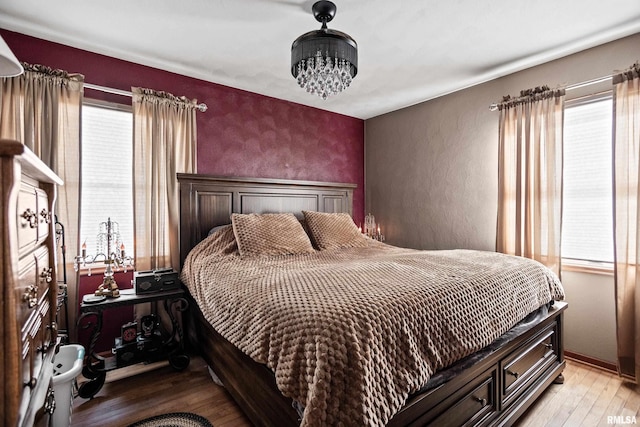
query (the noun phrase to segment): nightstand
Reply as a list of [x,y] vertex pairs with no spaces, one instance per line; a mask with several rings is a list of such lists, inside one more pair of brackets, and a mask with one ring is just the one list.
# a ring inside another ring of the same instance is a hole
[[[129,337],[131,331],[127,330],[127,338],[126,357],[105,357],[95,352],[95,347],[103,325],[103,311],[119,307],[162,301],[165,310],[171,321],[172,329],[168,335],[160,339],[153,352],[154,362],[159,357],[166,358],[174,369],[181,370],[188,366],[190,359],[184,350],[184,342],[183,331],[176,316],[188,309],[188,303],[184,296],[185,292],[182,288],[145,294],[136,294],[134,289],[121,290],[119,298],[108,298],[103,301],[92,303],[82,302],[80,309],[81,315],[78,321],[79,328],[82,321],[88,318],[92,320],[85,324],[84,329],[92,328],[90,341],[84,367],[82,373],[89,380],[81,385],[78,391],[79,396],[85,398],[91,398],[101,390],[106,378],[106,372],[115,369],[131,364],[151,361],[146,359],[149,354],[145,348],[146,344],[140,335]],[[119,352],[124,343],[115,342]]]

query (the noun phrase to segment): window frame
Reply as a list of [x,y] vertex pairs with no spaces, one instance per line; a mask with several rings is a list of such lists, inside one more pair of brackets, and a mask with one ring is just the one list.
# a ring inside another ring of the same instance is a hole
[[[133,105],[116,103],[98,99],[83,97],[82,107],[86,106],[113,110],[133,114]],[[100,261],[97,261],[91,264],[83,265],[78,265],[78,273],[82,276],[90,276],[94,274],[103,274],[106,270],[106,264],[104,264]],[[80,126],[81,142],[81,162],[82,160],[82,126]],[[80,208],[82,205],[82,191],[80,191]],[[127,268],[127,271],[135,271],[135,264],[134,267]],[[82,173],[82,162],[79,165]],[[79,229],[81,232],[81,224],[79,224]],[[81,124],[82,122],[82,111],[81,113]]]
[[[594,274],[607,275],[613,276],[614,272],[614,262],[599,261],[570,258],[565,258],[562,254],[562,249],[561,247],[562,270],[565,271]],[[598,92],[579,96],[565,101],[564,109],[580,106],[607,100],[613,100],[613,89],[609,88]],[[611,132],[613,132],[613,123],[611,123]],[[612,234],[612,245],[614,243]],[[563,179],[564,181],[564,172]]]

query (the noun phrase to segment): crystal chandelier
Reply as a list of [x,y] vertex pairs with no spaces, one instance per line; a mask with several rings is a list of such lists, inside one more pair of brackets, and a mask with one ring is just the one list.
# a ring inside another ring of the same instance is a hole
[[364,234],[373,239],[383,242],[385,241],[385,236],[381,233],[380,224],[376,224],[374,216],[370,213],[365,216],[365,226],[363,232]]
[[317,95],[326,100],[329,96],[337,94],[348,88],[357,73],[357,45],[354,39],[345,33],[327,28],[327,23],[332,20],[336,12],[336,5],[330,1],[318,1],[312,6],[312,11],[316,20],[322,23],[321,29],[312,31],[302,35],[293,42],[291,50],[291,72],[299,85],[309,93]]

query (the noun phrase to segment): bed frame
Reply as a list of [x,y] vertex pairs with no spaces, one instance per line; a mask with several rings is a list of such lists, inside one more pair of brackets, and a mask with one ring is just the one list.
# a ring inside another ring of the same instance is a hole
[[[405,405],[389,422],[388,426],[428,425],[512,425],[552,383],[563,383],[562,372],[565,366],[562,334],[564,302],[556,302],[542,320],[496,350],[487,351],[482,360],[464,369],[450,380],[427,391],[411,396]],[[212,227],[229,223],[231,213],[263,213],[292,212],[301,217],[301,210],[351,213],[354,185],[318,182],[264,179],[224,178],[191,174],[178,174],[180,190],[180,242],[181,264],[191,248],[205,237]],[[291,399],[284,396],[277,389],[274,375],[266,366],[255,362],[218,334],[204,318],[195,301],[191,300],[190,311],[185,327],[191,348],[200,352],[245,414],[256,426],[298,426],[300,419]]]

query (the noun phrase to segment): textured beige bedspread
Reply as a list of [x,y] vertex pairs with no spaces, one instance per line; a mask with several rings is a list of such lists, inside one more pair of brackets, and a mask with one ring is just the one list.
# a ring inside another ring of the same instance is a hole
[[397,248],[371,241],[370,247],[324,251],[313,254],[242,259],[236,254],[233,234],[224,233],[204,240],[190,254],[183,269],[182,278],[207,319],[220,334],[255,360],[268,366],[274,373],[280,391],[305,406],[302,426],[347,425],[384,425],[404,404],[407,397],[424,385],[434,372],[486,346],[535,309],[553,299],[563,299],[563,289],[557,277],[542,265],[532,260],[495,253],[463,250],[439,251],[420,251]]

